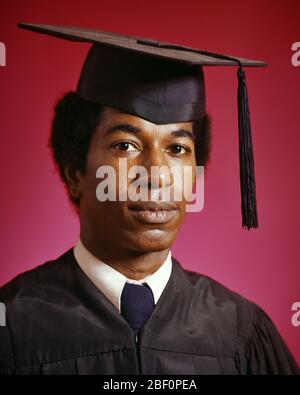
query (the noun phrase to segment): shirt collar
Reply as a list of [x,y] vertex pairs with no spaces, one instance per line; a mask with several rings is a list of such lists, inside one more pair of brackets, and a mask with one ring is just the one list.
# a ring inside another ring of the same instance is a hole
[[83,244],[80,238],[79,238],[74,248],[74,255],[77,262],[85,274],[118,310],[120,312],[121,310],[120,301],[123,288],[126,282],[137,284],[141,284],[146,282],[151,289],[154,297],[154,302],[156,305],[171,275],[172,267],[171,251],[170,250],[164,263],[152,274],[147,276],[143,279],[137,280],[129,279],[121,273],[99,259],[90,252]]

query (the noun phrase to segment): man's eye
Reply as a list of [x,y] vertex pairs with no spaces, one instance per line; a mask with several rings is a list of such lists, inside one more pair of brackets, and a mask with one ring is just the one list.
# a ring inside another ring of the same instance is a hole
[[128,142],[122,142],[115,144],[114,147],[119,150],[127,152],[133,152],[138,151],[136,147],[132,144]]
[[191,150],[179,144],[173,144],[170,148],[171,152],[174,154],[183,154],[187,152],[191,152],[189,151]]

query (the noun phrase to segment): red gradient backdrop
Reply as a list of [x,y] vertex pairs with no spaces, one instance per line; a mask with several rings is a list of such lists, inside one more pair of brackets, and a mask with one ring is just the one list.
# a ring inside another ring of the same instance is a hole
[[269,61],[268,69],[247,69],[248,87],[252,120],[259,219],[260,228],[249,232],[241,229],[236,98],[236,68],[206,68],[207,106],[213,121],[213,148],[211,162],[206,172],[205,187],[205,206],[202,212],[189,214],[172,251],[184,267],[207,274],[262,306],[273,320],[296,358],[300,364],[300,328],[291,325],[292,303],[300,301],[299,178],[299,131],[300,67],[292,67],[291,60],[293,43],[300,40],[300,2],[291,0],[217,1],[168,0],[160,1],[65,1],[31,1],[12,1],[1,4],[0,19],[0,39],[7,47],[7,66],[0,68],[1,160],[1,251],[0,284],[4,283],[17,274],[58,256],[75,243],[79,229],[78,221],[69,204],[50,158],[47,143],[54,104],[63,93],[75,88],[81,67],[89,45],[69,42],[17,29],[16,24],[21,21],[26,22],[85,26],[168,41],[213,51]]

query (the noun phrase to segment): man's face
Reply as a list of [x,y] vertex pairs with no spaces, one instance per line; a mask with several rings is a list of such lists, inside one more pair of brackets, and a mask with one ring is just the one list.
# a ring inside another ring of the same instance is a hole
[[[174,190],[180,187],[179,183],[174,182],[172,175],[169,179],[165,171],[159,171],[151,178],[151,166],[166,166],[170,168],[174,166],[190,166],[193,171],[190,184],[194,184],[196,167],[195,152],[195,145],[193,137],[192,122],[161,125],[154,124],[139,117],[118,111],[109,107],[105,107],[101,120],[92,138],[86,164],[86,171],[84,175],[79,174],[80,206],[80,212],[81,230],[85,232],[93,232],[93,237],[111,248],[119,248],[143,253],[163,250],[171,246],[176,237],[185,215],[186,201],[174,201]],[[148,178],[140,177],[141,184],[148,189],[148,201],[134,201],[126,199],[126,201],[99,201],[96,195],[97,186],[103,180],[96,177],[97,169],[101,166],[110,166],[114,169],[116,176],[116,194],[118,198],[120,191],[127,184],[127,190],[138,177],[131,179],[126,177],[126,182],[119,186],[120,158],[126,159],[128,171],[132,166],[142,166],[147,170]],[[170,198],[162,204],[162,187],[170,187]]]

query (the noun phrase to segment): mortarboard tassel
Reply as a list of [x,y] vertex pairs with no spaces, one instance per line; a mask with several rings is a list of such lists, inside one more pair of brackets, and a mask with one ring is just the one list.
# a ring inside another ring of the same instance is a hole
[[153,40],[143,39],[138,39],[137,42],[146,45],[172,49],[177,49],[185,51],[189,51],[216,58],[220,59],[229,60],[237,63],[239,67],[237,74],[238,78],[238,115],[239,137],[239,152],[240,174],[241,203],[242,219],[242,226],[247,229],[259,227],[258,226],[255,180],[254,167],[254,160],[251,131],[250,115],[247,90],[245,73],[242,67],[242,62],[238,59],[225,55],[181,46]]
[[247,89],[244,71],[240,65],[237,73],[238,75],[238,108],[239,130],[239,151],[240,173],[241,200],[242,220],[242,226],[248,229],[258,227],[257,209],[255,184],[254,163],[250,118],[250,114],[249,107]]

